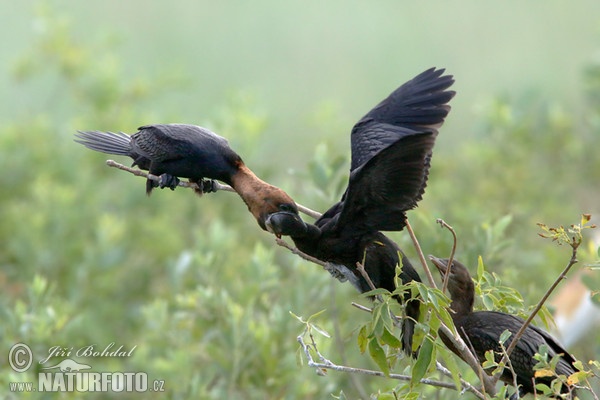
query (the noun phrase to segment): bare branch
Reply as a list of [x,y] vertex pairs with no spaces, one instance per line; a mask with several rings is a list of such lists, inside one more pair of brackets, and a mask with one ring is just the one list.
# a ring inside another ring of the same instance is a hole
[[446,325],[442,323],[439,329],[439,333],[451,341],[454,347],[459,353],[460,358],[464,361],[475,371],[483,385],[484,394],[485,392],[492,396],[496,395],[496,390],[495,386],[497,381],[488,375],[483,369],[477,358],[458,334],[454,335],[450,329]]
[[276,237],[275,241],[278,245],[283,247],[289,250],[289,251],[307,261],[317,264],[321,266],[325,269],[328,269],[328,263],[324,262],[301,251],[297,248],[289,244],[284,240],[280,238]]
[[435,221],[440,224],[442,228],[446,228],[450,231],[453,236],[453,244],[448,262],[447,264],[449,268],[448,267],[444,277],[442,289],[442,293],[446,292],[451,269],[450,268],[453,262],[456,249],[457,245],[457,236],[453,228],[449,225],[443,220],[443,219],[439,218]]
[[[460,379],[463,391],[469,391],[473,393],[474,395],[480,399],[485,400],[485,395],[482,393],[468,382],[461,378]],[[443,374],[449,377],[453,377],[451,372],[446,368],[438,361],[436,361],[436,369]]]
[[358,262],[356,264],[357,269],[360,273],[363,278],[365,279],[371,290],[375,290],[376,288],[370,277],[366,271],[362,263]]
[[351,305],[359,309],[360,310],[365,311],[371,313],[373,311],[372,309],[362,305],[355,302],[351,302]]
[[406,222],[406,227],[417,253],[430,284],[433,288],[437,288],[435,281],[428,266],[424,255],[420,245],[412,228],[407,217]]
[[[521,327],[514,336],[510,344],[507,348],[504,356],[502,362],[506,363],[515,347],[529,325],[540,310],[548,298],[562,280],[563,281],[571,268],[574,265],[578,262],[577,257],[577,252],[578,246],[572,246],[572,254],[568,264],[544,295]],[[496,381],[500,378],[497,376]]]
[[[160,177],[150,174],[145,171],[135,168],[128,167],[113,160],[107,160],[105,165],[125,171],[126,171],[134,175],[146,178],[158,182],[160,181]],[[320,213],[300,204],[297,204],[298,210],[311,217],[318,219],[321,215]],[[214,181],[213,188],[216,191],[221,191],[236,192],[231,186]],[[199,189],[199,186],[195,183],[183,181],[180,181],[177,186],[194,189]]]
[[[323,356],[319,351],[312,335],[309,332],[309,336],[311,340],[311,344],[306,344],[302,335],[298,335],[297,340],[301,346],[307,359],[307,365],[312,368],[315,368],[318,375],[323,375],[324,370],[334,370],[340,372],[382,377],[405,381],[411,381],[411,376],[392,373],[386,376],[383,372],[373,370],[343,366],[335,364]],[[448,389],[457,390],[454,383],[445,382],[424,378],[419,381],[424,384]],[[320,361],[319,363],[315,361],[311,354],[311,349],[316,353]],[[464,389],[471,391],[477,395],[478,392],[474,391],[472,386]]]
[[[316,368],[319,373],[323,375],[323,370],[330,369],[343,372],[385,377],[384,372],[341,366],[337,365],[328,360],[319,353],[311,333],[312,347],[318,355],[321,361],[320,363],[314,361],[310,353],[309,345],[304,342],[302,336],[297,337],[305,353],[310,367]],[[460,337],[456,338],[446,326],[442,325],[442,329],[459,350],[464,353],[464,360],[476,371],[482,371],[481,367],[475,358],[470,352]],[[332,268],[331,264],[310,256],[302,252],[295,247],[290,245],[280,238],[276,238],[276,243],[304,259],[319,265],[330,272]],[[432,287],[437,287],[428,267],[423,253],[410,224],[407,219],[407,229],[419,256],[422,265]],[[128,167],[111,160],[107,160],[106,164],[111,167],[126,171],[135,175],[156,181],[160,181],[159,177],[138,169]],[[456,390],[453,383],[442,382],[429,379],[421,379],[420,383]],[[305,214],[318,219],[321,214],[304,206],[298,204],[298,209]],[[487,393],[495,393],[495,388],[488,386],[488,375],[479,373]],[[479,398],[483,398],[480,392],[466,382],[463,382],[463,390],[471,391]],[[215,190],[235,192],[230,186],[215,182]],[[182,181],[177,186],[195,189],[199,189],[198,184]],[[411,377],[406,375],[390,374],[389,378],[406,381],[410,381]],[[365,311],[372,311],[363,306],[353,303],[354,306]],[[367,274],[365,278],[374,289],[374,287]],[[359,262],[359,269],[365,270]]]

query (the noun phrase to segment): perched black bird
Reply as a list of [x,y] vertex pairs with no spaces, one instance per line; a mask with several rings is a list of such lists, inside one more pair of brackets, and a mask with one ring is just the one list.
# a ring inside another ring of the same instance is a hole
[[[502,358],[499,340],[502,333],[507,330],[514,336],[524,323],[523,319],[506,313],[490,311],[473,311],[474,297],[474,284],[466,267],[455,259],[449,272],[448,289],[452,301],[451,306],[453,320],[458,332],[467,345],[472,347],[480,363],[485,362],[485,353],[491,349],[496,353],[495,359],[499,362]],[[510,356],[510,362],[515,373],[519,397],[534,392],[535,383],[544,383],[549,385],[554,377],[544,377],[534,378],[534,366],[537,362],[533,357],[541,345],[547,345],[549,358],[560,354],[560,359],[556,367],[556,373],[567,377],[576,372],[573,364],[576,360],[551,335],[537,327],[529,325],[520,339]],[[429,255],[430,259],[444,277],[448,267],[448,259],[440,259]],[[506,367],[500,379],[508,385],[513,385],[514,379],[512,372]],[[441,339],[451,351],[460,356],[450,341],[442,334]],[[574,388],[563,385],[561,393],[570,393],[574,399],[575,393]],[[504,346],[508,347],[512,339],[510,337]]]
[[138,132],[130,136],[124,133],[101,132],[99,131],[77,132],[75,141],[95,151],[111,154],[128,156],[134,160],[133,165],[161,177],[160,184],[150,179],[146,184],[146,191],[149,195],[155,186],[175,188],[179,181],[178,177],[186,178],[200,186],[203,192],[212,192],[212,183],[203,179],[219,180],[232,186],[244,201],[262,229],[266,229],[265,222],[269,215],[276,212],[284,212],[299,218],[296,204],[284,191],[261,180],[245,165],[240,156],[229,147],[227,140],[205,128],[183,124],[163,124],[141,126]]
[[[400,275],[402,282],[421,281],[419,275],[395,243],[379,231],[401,231],[406,225],[406,211],[416,207],[425,190],[433,147],[437,133],[450,109],[447,104],[456,92],[447,90],[454,82],[452,76],[443,75],[443,71],[432,68],[420,74],[398,88],[370,111],[353,127],[351,135],[351,166],[348,186],[341,200],[324,213],[313,225],[304,223],[294,215],[285,212],[273,213],[267,220],[267,225],[275,233],[290,236],[299,250],[316,258],[343,266],[343,273],[362,293],[371,289],[366,281],[357,270],[357,262],[362,263],[375,287],[394,290],[395,269],[401,257],[403,269]],[[407,303],[407,314],[409,318],[403,325],[403,345],[406,352],[411,354],[414,323],[419,317],[419,301],[413,300]]]

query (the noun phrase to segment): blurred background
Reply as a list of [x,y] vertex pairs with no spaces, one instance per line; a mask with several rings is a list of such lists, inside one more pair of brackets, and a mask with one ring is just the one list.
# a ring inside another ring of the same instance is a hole
[[[52,346],[122,345],[135,350],[129,358],[74,358],[98,371],[145,371],[151,379],[164,379],[168,398],[320,399],[343,393],[351,399],[395,390],[397,381],[330,372],[323,378],[301,363],[296,337],[304,328],[289,312],[306,317],[325,309],[316,322],[333,336],[320,341],[320,350],[336,363],[366,368],[377,368],[356,346],[357,329],[371,316],[350,306],[351,300],[365,303],[349,285],[337,282],[317,266],[302,261],[274,243],[272,235],[261,231],[238,197],[226,192],[197,197],[187,190],[157,191],[147,199],[143,179],[104,166],[107,157],[90,151],[72,141],[76,129],[134,132],[142,124],[177,122],[203,125],[224,136],[258,175],[285,190],[299,203],[323,212],[338,198],[345,187],[349,165],[349,132],[355,122],[396,87],[429,67],[443,67],[456,78],[452,111],[437,140],[426,198],[408,215],[426,253],[447,256],[452,244],[450,235],[434,222],[441,217],[459,234],[457,256],[475,271],[479,254],[504,285],[516,288],[524,297],[523,313],[535,304],[569,261],[570,250],[539,238],[537,222],[553,226],[579,223],[581,213],[600,213],[600,2],[591,0],[568,4],[554,0],[523,3],[356,1],[300,2],[114,1],[93,2],[0,0],[4,9],[0,26],[4,39],[0,51],[0,161],[3,172],[0,177],[0,343],[5,356],[13,343],[25,342],[42,358]],[[573,306],[564,310],[567,320],[575,312],[586,312],[582,321],[567,323],[566,333],[557,332],[579,360],[599,359],[598,308],[589,298],[600,286],[598,274],[585,266],[598,261],[598,236],[590,229],[568,282],[583,280],[583,285],[549,308],[552,313],[563,304],[591,304],[585,311]],[[9,394],[9,381],[37,381],[38,364],[24,374],[13,372],[1,357],[0,393],[17,398],[75,398],[80,394]],[[406,232],[390,234],[412,258],[416,257]],[[431,390],[423,393],[427,398],[447,398],[455,393]],[[85,394],[89,398],[110,398],[105,394]]]

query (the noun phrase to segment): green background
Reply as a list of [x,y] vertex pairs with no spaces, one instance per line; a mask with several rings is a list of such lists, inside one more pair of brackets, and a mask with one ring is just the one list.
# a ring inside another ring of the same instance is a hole
[[[569,250],[538,238],[538,221],[554,226],[577,223],[582,212],[598,214],[600,201],[598,142],[600,127],[600,5],[597,1],[463,2],[346,1],[310,2],[293,1],[221,2],[193,1],[136,1],[1,2],[0,91],[0,220],[0,344],[4,355],[15,342],[27,342],[40,360],[52,346],[81,347],[92,344],[138,346],[130,359],[75,359],[100,371],[145,371],[151,379],[164,379],[169,398],[327,398],[342,391],[351,399],[392,390],[398,382],[332,372],[322,378],[298,361],[296,337],[304,328],[288,312],[307,317],[326,308],[316,322],[334,336],[321,342],[321,351],[338,364],[377,368],[356,346],[357,330],[370,316],[350,306],[351,300],[365,303],[350,286],[333,280],[320,267],[303,262],[275,244],[271,235],[260,230],[240,199],[227,192],[198,198],[187,190],[159,191],[146,198],[143,179],[103,166],[106,158],[72,142],[76,129],[135,132],[140,124],[178,122],[203,125],[226,137],[258,176],[286,190],[297,202],[322,212],[337,199],[344,188],[349,161],[349,132],[355,121],[400,84],[431,66],[443,67],[456,78],[453,108],[438,138],[427,191],[417,210],[408,213],[426,254],[447,255],[451,246],[450,236],[434,223],[441,217],[459,233],[458,255],[474,272],[479,254],[505,285],[519,289],[527,307],[536,303],[569,260]],[[597,359],[600,347],[597,328],[570,349],[581,360]],[[37,381],[36,368],[25,374],[14,373],[1,357],[0,394],[13,381]],[[592,229],[580,251],[579,271],[599,257]],[[414,252],[405,232],[390,234],[413,259]],[[84,397],[77,393],[46,395],[57,398]],[[14,398],[41,398],[39,394],[13,394]],[[90,398],[106,398],[107,394],[84,394]]]

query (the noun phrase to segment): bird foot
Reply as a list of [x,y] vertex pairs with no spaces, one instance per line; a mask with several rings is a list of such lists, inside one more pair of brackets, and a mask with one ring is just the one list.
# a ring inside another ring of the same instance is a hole
[[166,187],[171,188],[169,189],[174,190],[178,185],[180,181],[178,177],[166,173],[160,175],[160,180],[156,183],[158,184],[156,185],[162,189]]
[[217,186],[215,181],[211,179],[204,179],[206,180],[202,180],[198,183],[200,190],[204,193],[209,193],[216,192],[217,190]]
[[215,181],[211,179],[202,179],[194,182],[199,187],[195,188],[194,189],[195,193],[201,196],[204,194],[208,193],[212,193],[217,191],[217,185]]

